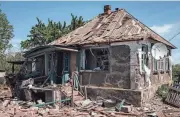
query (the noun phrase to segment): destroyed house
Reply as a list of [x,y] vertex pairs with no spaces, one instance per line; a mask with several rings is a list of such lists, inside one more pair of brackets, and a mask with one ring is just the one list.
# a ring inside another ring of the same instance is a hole
[[[167,84],[171,82],[172,78],[171,51],[171,50],[177,48],[134,17],[125,10],[116,8],[115,11],[111,11],[111,6],[107,5],[104,8],[104,13],[100,14],[89,22],[66,35],[52,42],[48,46],[37,47],[26,52],[25,57],[33,59],[36,63],[31,63],[29,67],[32,70],[39,71],[42,76],[50,73],[51,69],[55,69],[56,73],[51,81],[51,84],[56,83],[62,84],[69,79],[74,71],[78,71],[78,80],[83,92],[91,99],[95,99],[99,96],[105,99],[120,100],[124,99],[128,102],[136,106],[141,106],[143,102],[148,100],[153,97],[158,87],[163,84]],[[168,48],[168,55],[159,60],[153,59],[151,52],[152,46],[156,43],[162,43]]]
[[[63,89],[65,90],[65,88],[71,90],[71,87],[66,86],[68,87],[62,87],[62,84],[66,84],[69,81],[72,74],[75,74],[74,77],[78,76],[76,75],[75,71],[77,71],[76,64],[76,59],[78,50],[76,49],[59,46],[45,45],[47,46],[41,46],[34,48],[31,49],[25,52],[24,56],[26,59],[21,69],[18,74],[17,73],[16,79],[18,79],[18,84],[17,82],[14,91],[15,89],[15,96],[22,100],[35,101],[42,100],[43,102],[50,103],[63,100],[70,101],[71,101],[70,97],[71,95],[70,94],[62,95],[61,93]],[[73,88],[77,89],[78,90],[77,84],[75,84]]]

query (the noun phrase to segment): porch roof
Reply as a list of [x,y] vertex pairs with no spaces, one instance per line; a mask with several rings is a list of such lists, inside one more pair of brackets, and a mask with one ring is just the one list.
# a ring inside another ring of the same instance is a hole
[[41,54],[45,52],[52,51],[65,51],[78,52],[78,50],[74,48],[66,47],[58,45],[46,45],[44,46],[39,46],[31,49],[27,51],[25,51],[24,57],[27,57],[33,55],[31,54],[36,55]]

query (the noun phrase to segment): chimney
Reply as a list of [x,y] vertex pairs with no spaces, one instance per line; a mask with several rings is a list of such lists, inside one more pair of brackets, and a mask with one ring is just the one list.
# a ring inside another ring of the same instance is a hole
[[120,8],[115,8],[116,11],[120,10],[118,9]]
[[104,13],[109,15],[110,13],[111,15],[111,6],[109,5],[105,5],[104,8]]

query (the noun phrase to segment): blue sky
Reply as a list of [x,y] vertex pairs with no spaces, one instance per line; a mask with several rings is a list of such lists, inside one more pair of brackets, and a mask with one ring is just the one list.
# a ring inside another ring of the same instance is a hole
[[[55,21],[63,21],[70,22],[71,17],[70,14],[72,13],[75,15],[82,16],[86,20],[92,19],[94,17],[103,12],[103,6],[108,4],[111,5],[113,11],[116,8],[123,8],[125,9],[139,20],[151,28],[159,34],[164,37],[168,40],[169,39],[178,32],[180,31],[180,17],[179,13],[180,9],[180,2],[169,2],[171,1],[163,2],[158,2],[154,1],[150,2],[145,1],[143,2],[124,2],[120,1],[112,2],[114,1],[102,2],[93,1],[89,2],[81,2],[83,1],[75,2],[69,2],[71,1],[65,2],[60,1],[52,2],[32,2],[11,2],[5,1],[7,2],[0,2],[1,6],[0,7],[7,16],[9,21],[14,27],[14,37],[11,42],[14,46],[14,50],[18,50],[20,41],[27,39],[27,35],[29,34],[31,27],[37,23],[36,17],[38,17],[46,23],[49,18]],[[176,63],[180,63],[180,49],[176,49],[173,52],[173,58]],[[178,36],[171,41],[171,43],[180,48],[180,40],[179,42],[180,36]]]

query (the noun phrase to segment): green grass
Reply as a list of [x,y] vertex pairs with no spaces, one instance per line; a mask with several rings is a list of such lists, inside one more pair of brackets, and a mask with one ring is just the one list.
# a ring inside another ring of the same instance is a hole
[[164,100],[166,97],[168,93],[169,88],[168,84],[166,84],[162,85],[162,86],[158,88],[157,92],[156,92],[158,95],[159,96]]

